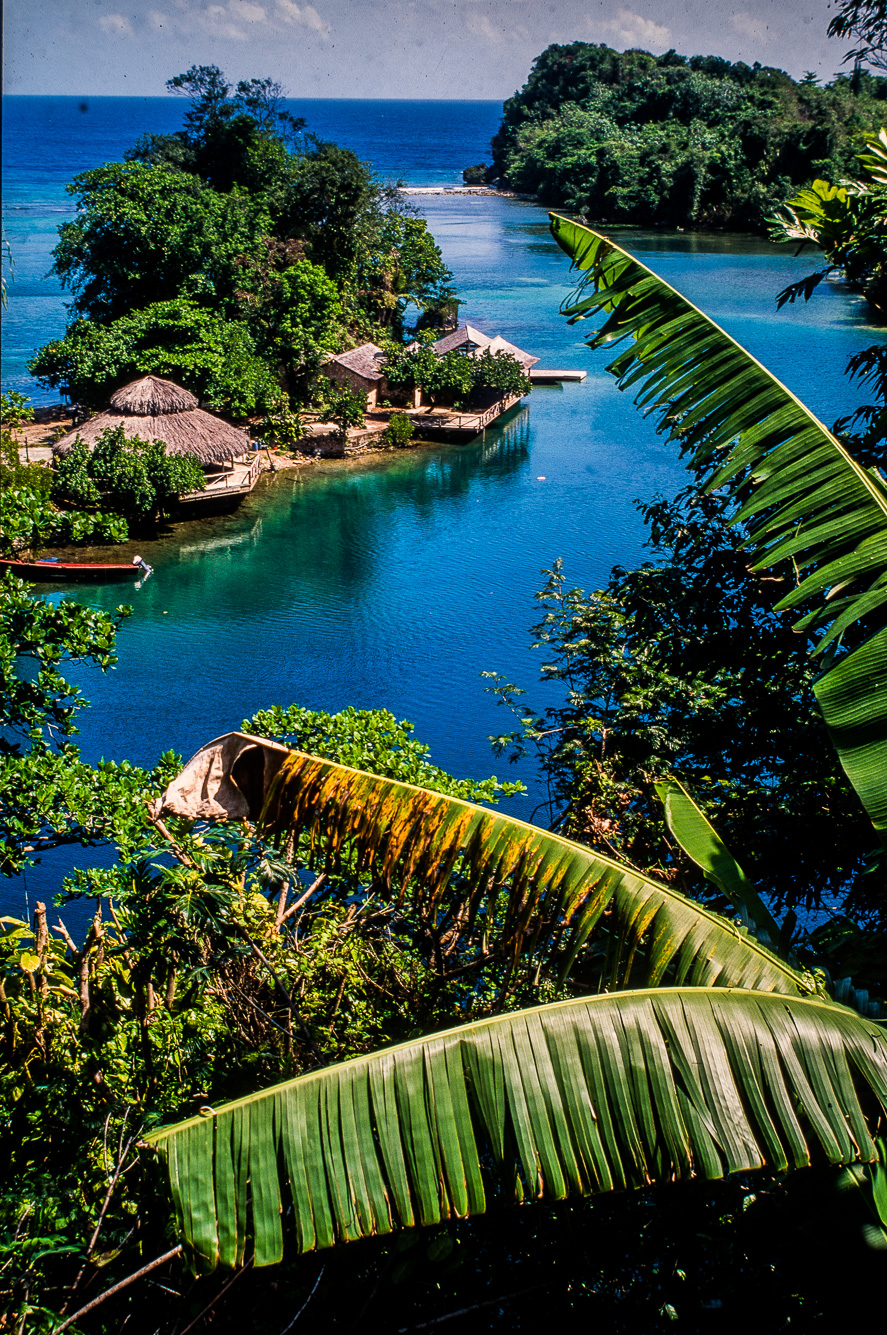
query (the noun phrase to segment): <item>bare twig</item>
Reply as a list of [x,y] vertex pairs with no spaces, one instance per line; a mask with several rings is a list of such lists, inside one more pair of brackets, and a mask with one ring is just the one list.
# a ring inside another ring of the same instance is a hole
[[325,1271],[325,1264],[321,1269],[309,1294],[305,1301],[285,1328],[280,1333],[280,1335],[285,1335],[289,1332],[306,1309],[318,1287],[321,1279]]
[[187,1335],[198,1323],[221,1299],[228,1290],[235,1282],[240,1277],[252,1266],[254,1257],[250,1258],[244,1265],[236,1270],[232,1277],[227,1281],[219,1292],[205,1308],[180,1333],[180,1335]]
[[51,1335],[59,1335],[72,1324],[95,1309],[109,1298],[117,1294],[145,1275],[181,1254],[183,1250],[182,1243],[155,1259],[104,1292],[69,1317],[59,1325],[53,1328]]
[[286,910],[281,919],[281,923],[285,922],[297,912],[319,888],[323,885],[327,878],[325,873],[321,873],[311,885],[295,903]]
[[466,1314],[512,1300],[518,1297],[550,1287],[550,1284],[542,1284],[504,1295],[454,1311],[413,1326],[399,1328],[398,1335],[407,1335],[408,1332],[425,1330]]

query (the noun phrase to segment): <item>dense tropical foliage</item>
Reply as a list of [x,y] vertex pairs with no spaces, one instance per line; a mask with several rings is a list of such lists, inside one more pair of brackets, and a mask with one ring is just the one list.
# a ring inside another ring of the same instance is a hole
[[104,430],[91,448],[78,438],[67,454],[56,462],[53,479],[53,493],[56,498],[89,511],[102,509],[137,518],[161,517],[173,510],[180,495],[205,489],[205,474],[195,456],[168,454],[164,443],[158,440],[150,441],[126,435],[122,425]]
[[731,62],[715,56],[683,56],[671,51],[659,57],[635,49],[621,53],[602,45],[576,42],[550,46],[537,58],[525,87],[506,102],[502,124],[493,141],[494,162],[489,174],[514,189],[603,222],[761,229],[773,208],[816,177],[836,179],[852,168],[855,137],[883,122],[887,81],[860,68],[820,88],[812,75],[798,82],[779,69]]
[[14,393],[3,393],[0,403],[2,422],[0,429],[0,556],[17,558],[29,554],[38,555],[44,547],[66,545],[70,543],[113,543],[125,541],[128,531],[126,517],[103,508],[88,510],[59,506],[54,498],[54,481],[52,471],[44,464],[21,459],[23,448],[20,430],[34,415],[25,397]]
[[876,311],[883,312],[887,304],[887,131],[882,127],[877,138],[872,138],[856,156],[856,177],[838,182],[818,179],[792,197],[771,220],[771,236],[775,241],[795,244],[800,251],[811,244],[822,251],[827,264],[812,274],[788,286],[777,298],[780,306],[801,296],[807,301],[820,282],[832,273],[839,272],[863,294]]
[[[380,711],[267,708],[185,767],[169,753],[150,772],[123,762],[86,766],[73,741],[84,698],[64,664],[108,670],[124,615],[41,601],[8,576],[0,587],[2,870],[12,875],[61,843],[105,847],[105,857],[65,879],[58,927],[39,903],[32,922],[0,922],[0,1142],[8,1168],[1,1194],[0,1285],[16,1331],[241,1329],[426,1328],[454,1316],[465,1331],[593,1318],[615,1331],[828,1329],[865,1318],[883,1281],[887,1215],[887,1046],[859,982],[883,995],[886,974],[884,865],[873,827],[884,827],[884,575],[883,396],[840,441],[722,331],[625,251],[562,218],[554,233],[591,277],[567,309],[572,320],[602,315],[592,346],[619,344],[612,369],[691,459],[693,489],[645,508],[655,560],[591,595],[568,589],[558,564],[541,594],[545,676],[566,686],[563,706],[536,714],[501,677],[492,686],[520,719],[499,749],[537,745],[550,786],[551,832],[489,810],[513,786],[455,779],[435,766],[409,726]],[[243,347],[291,387],[305,382],[333,317],[355,334],[398,331],[408,295],[431,321],[454,294],[419,289],[427,235],[394,207],[386,220],[400,240],[374,272],[361,271],[355,237],[377,236],[362,173],[330,146],[311,145],[269,80],[229,86],[211,66],[169,81],[192,98],[181,133],[142,140],[130,161],[138,170],[191,176],[181,216],[206,189],[227,201],[223,225],[235,234],[256,203],[295,230],[261,237],[227,306],[225,255],[182,249],[191,275],[132,311],[74,262],[85,312],[73,337],[83,369],[103,336],[120,369],[167,342],[213,392],[212,318],[245,328]],[[120,441],[106,440],[95,479],[85,458],[72,461],[69,493],[88,505],[104,484],[140,504],[152,460],[136,450],[145,478],[116,477]],[[287,403],[267,400],[268,421],[302,430]],[[195,792],[218,805],[211,825],[187,813]],[[517,366],[489,357],[486,372],[501,390]],[[122,165],[110,193],[146,184]],[[814,908],[821,916],[800,932],[792,911]],[[16,451],[3,464],[15,484],[25,473]],[[857,371],[877,382],[881,363],[861,360]],[[51,509],[44,478],[24,479]],[[752,71],[756,97],[774,71]],[[147,1141],[166,1161],[169,1193]]]
[[386,367],[386,381],[393,390],[408,390],[418,386],[434,403],[468,404],[486,391],[494,391],[497,397],[527,394],[532,386],[522,364],[511,354],[504,350],[494,352],[484,349],[479,356],[468,357],[455,350],[439,356],[428,344],[391,356]]
[[148,372],[171,376],[217,408],[240,416],[276,408],[282,397],[303,402],[325,354],[371,337],[401,339],[408,307],[418,308],[418,323],[432,325],[453,315],[458,305],[449,272],[427,227],[396,188],[381,183],[353,153],[313,136],[284,109],[282,88],[269,80],[240,81],[235,90],[215,66],[200,66],[170,80],[168,87],[189,97],[183,128],[172,135],[144,135],[125,158],[80,174],[68,188],[77,203],[77,217],[61,226],[52,269],[73,295],[71,324],[64,337],[37,351],[29,367],[41,383],[94,404],[128,378]]

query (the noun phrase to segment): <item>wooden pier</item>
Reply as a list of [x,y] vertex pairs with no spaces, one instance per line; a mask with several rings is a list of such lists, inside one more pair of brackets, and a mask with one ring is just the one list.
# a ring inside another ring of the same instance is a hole
[[234,460],[230,469],[218,474],[208,474],[206,489],[180,495],[177,499],[176,508],[193,513],[223,512],[236,507],[253,489],[263,469],[263,460],[257,451],[254,457]]
[[533,385],[555,384],[566,381],[573,382],[580,382],[586,379],[588,373],[584,370],[558,370],[533,367],[529,372],[529,379]]
[[521,395],[511,395],[495,402],[479,412],[459,412],[449,409],[434,410],[409,413],[419,438],[474,439],[510,409],[521,402]]

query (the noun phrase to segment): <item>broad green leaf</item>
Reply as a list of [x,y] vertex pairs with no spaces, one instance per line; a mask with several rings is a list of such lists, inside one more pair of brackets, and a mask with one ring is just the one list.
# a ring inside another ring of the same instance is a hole
[[878,471],[862,468],[806,406],[735,340],[684,297],[623,249],[583,225],[553,214],[551,224],[555,238],[586,276],[563,312],[573,322],[600,315],[604,320],[587,341],[592,349],[627,343],[608,367],[623,388],[634,387],[638,404],[659,418],[660,430],[669,432],[711,488],[728,487],[739,503],[736,518],[746,524],[746,549],[756,570],[789,561],[799,576],[798,586],[776,608],[806,607],[797,629],[819,634],[818,650],[829,650],[815,694],[842,763],[883,841],[887,844],[887,706],[884,686],[887,637],[882,618],[887,595],[887,486]]
[[684,786],[674,778],[657,782],[654,786],[663,805],[667,825],[680,847],[737,908],[745,911],[757,927],[766,932],[775,946],[779,938],[779,927],[759,896],[754,886]]
[[484,1211],[491,1192],[557,1199],[769,1167],[778,1172],[804,1167],[814,1156],[834,1164],[875,1163],[879,1156],[867,1118],[887,1115],[887,1040],[875,1024],[829,1002],[738,990],[684,988],[643,990],[558,1003],[488,1019],[315,1071],[146,1137],[166,1160],[182,1236],[201,1267],[237,1265],[243,1253],[234,1239],[251,1232],[257,1265],[273,1264],[282,1257],[284,1216],[292,1215],[293,1246],[302,1251]]

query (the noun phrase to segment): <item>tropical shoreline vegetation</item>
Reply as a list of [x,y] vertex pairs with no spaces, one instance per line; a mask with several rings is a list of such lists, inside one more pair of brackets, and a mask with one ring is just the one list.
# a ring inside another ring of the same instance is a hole
[[108,163],[78,176],[67,189],[77,202],[77,218],[61,226],[52,270],[73,295],[72,321],[65,336],[37,351],[29,367],[39,382],[95,407],[124,382],[146,372],[172,378],[217,410],[243,419],[306,403],[325,355],[370,340],[402,345],[407,307],[416,306],[418,328],[435,327],[459,309],[452,278],[425,223],[394,186],[383,183],[352,152],[318,139],[286,111],[280,85],[257,78],[231,86],[216,66],[198,66],[168,81],[169,89],[188,98],[182,129],[171,135],[143,135],[119,163]]
[[[538,56],[525,86],[505,103],[502,124],[492,143],[493,163],[486,171],[487,179],[600,223],[764,231],[771,213],[815,178],[838,179],[851,171],[859,138],[877,131],[886,118],[887,79],[860,67],[820,88],[813,74],[797,81],[780,69],[735,63],[713,56],[683,56],[672,50],[659,57],[638,49],[620,53],[601,44],[552,45]],[[471,167],[471,180],[477,181],[481,168]]]
[[[884,705],[887,504],[883,359],[859,353],[876,400],[833,435],[727,335],[629,254],[581,224],[552,215],[553,235],[587,275],[564,314],[598,323],[589,345],[610,348],[610,370],[687,458],[692,484],[680,497],[645,504],[652,559],[589,595],[552,566],[533,636],[564,699],[545,712],[525,706],[519,687],[492,673],[490,686],[515,720],[493,743],[500,755],[535,749],[549,790],[548,830],[500,815],[494,804],[514,786],[447,775],[405,724],[385,712],[268,707],[189,769],[170,751],[149,771],[125,762],[85,765],[74,741],[84,694],[66,678],[69,663],[110,670],[127,614],[41,600],[7,574],[0,587],[0,859],[11,875],[60,844],[111,849],[111,864],[77,871],[60,889],[58,927],[40,903],[33,923],[2,919],[0,1005],[4,1233],[0,1285],[18,1333],[324,1329],[420,1329],[453,1312],[464,1331],[590,1318],[622,1332],[825,1329],[870,1315],[887,1256],[887,1048],[876,1002],[887,989],[887,773]],[[354,337],[401,330],[412,242],[427,261],[426,315],[456,299],[426,232],[364,195],[355,163],[302,138],[267,81],[226,88],[204,71],[178,77],[194,98],[182,134],[142,141],[128,163],[79,178],[86,210],[57,252],[86,312],[51,365],[132,368],[137,353],[176,346],[177,368],[227,394],[208,332],[216,318],[238,324],[256,375],[242,382],[265,412],[292,413],[325,336],[280,314],[299,306],[354,320]],[[115,284],[90,211],[107,190],[150,250],[147,201],[176,174],[181,218],[206,217],[226,235],[286,214],[290,177],[362,204],[383,267],[362,270],[348,231],[303,210],[304,238],[258,235],[253,268],[181,243],[198,268]],[[63,482],[69,502],[97,503],[87,460],[76,455]],[[881,186],[876,161],[857,194],[835,185],[842,226]],[[876,297],[884,246],[870,227],[868,268],[857,276]],[[63,925],[66,901],[95,905],[81,941]],[[392,357],[405,386],[420,382],[423,347]],[[14,452],[2,466],[55,509]],[[795,181],[782,200],[816,241],[817,217],[800,215]],[[274,356],[286,398],[260,399]],[[436,363],[443,393],[461,393],[456,367]],[[671,61],[655,69],[734,79]],[[827,262],[848,267],[839,241]],[[94,466],[112,468],[113,441]]]

